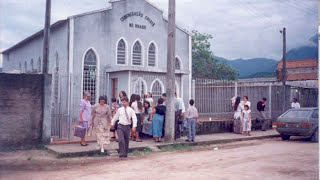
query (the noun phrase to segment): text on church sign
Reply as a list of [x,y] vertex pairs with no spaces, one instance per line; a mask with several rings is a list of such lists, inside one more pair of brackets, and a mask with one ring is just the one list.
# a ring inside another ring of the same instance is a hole
[[155,22],[149,17],[148,16],[144,16],[142,12],[140,11],[136,12],[130,12],[124,15],[120,18],[121,21],[125,21],[127,18],[135,16],[143,18],[148,22],[152,25],[150,26],[155,26]]

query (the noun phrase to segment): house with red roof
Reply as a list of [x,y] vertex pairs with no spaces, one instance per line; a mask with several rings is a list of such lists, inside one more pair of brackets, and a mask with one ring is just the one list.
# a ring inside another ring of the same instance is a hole
[[[306,84],[307,81],[309,85],[302,85],[305,86],[318,86],[318,60],[316,59],[307,59],[305,60],[299,60],[287,61],[286,64],[287,75],[286,76],[286,80],[288,84],[293,85],[300,86],[300,84]],[[276,71],[276,76],[278,81],[282,81],[282,73],[283,61],[279,62]]]

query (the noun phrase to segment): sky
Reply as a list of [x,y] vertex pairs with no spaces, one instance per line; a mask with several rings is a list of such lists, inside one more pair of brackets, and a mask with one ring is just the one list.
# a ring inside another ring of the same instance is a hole
[[[282,36],[279,30],[286,26],[287,31],[287,51],[294,48],[306,45],[315,46],[308,39],[318,33],[318,0],[176,0],[176,21],[177,25],[189,31],[196,30],[202,33],[207,33],[212,35],[211,46],[213,53],[217,56],[223,57],[231,60],[241,58],[245,59],[261,57],[280,60],[282,56]],[[43,28],[44,24],[45,4],[45,0],[0,0],[0,49],[4,50],[10,47]],[[109,0],[52,0],[51,19],[51,23],[67,18],[69,16],[104,8],[109,6]],[[168,0],[149,0],[155,5],[164,11],[164,16],[167,16],[168,11]]]

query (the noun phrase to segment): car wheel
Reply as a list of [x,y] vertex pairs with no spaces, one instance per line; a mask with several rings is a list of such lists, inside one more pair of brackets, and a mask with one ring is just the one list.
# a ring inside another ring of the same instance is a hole
[[311,138],[311,141],[314,142],[318,142],[319,138],[319,134],[318,127],[314,132]]
[[282,140],[289,140],[290,139],[290,135],[281,135]]

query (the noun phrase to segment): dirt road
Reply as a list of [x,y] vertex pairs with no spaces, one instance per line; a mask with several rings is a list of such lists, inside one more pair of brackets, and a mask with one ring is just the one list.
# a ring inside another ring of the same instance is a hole
[[[104,157],[76,158],[63,159],[57,160],[52,157],[43,155],[42,159],[36,156],[34,160],[24,160],[30,164],[20,163],[13,159],[0,157],[0,164],[2,167],[0,179],[61,179],[65,180],[70,179],[160,179],[221,179],[225,180],[232,179],[268,179],[272,180],[295,179],[299,180],[318,179],[319,174],[318,157],[318,145],[304,140],[282,141],[278,138],[273,139],[257,140],[220,145],[181,151],[153,153],[149,155],[139,156],[132,156],[124,160],[120,160],[117,158]],[[218,147],[218,150],[213,150],[214,147]],[[54,165],[51,164],[54,160]]]

